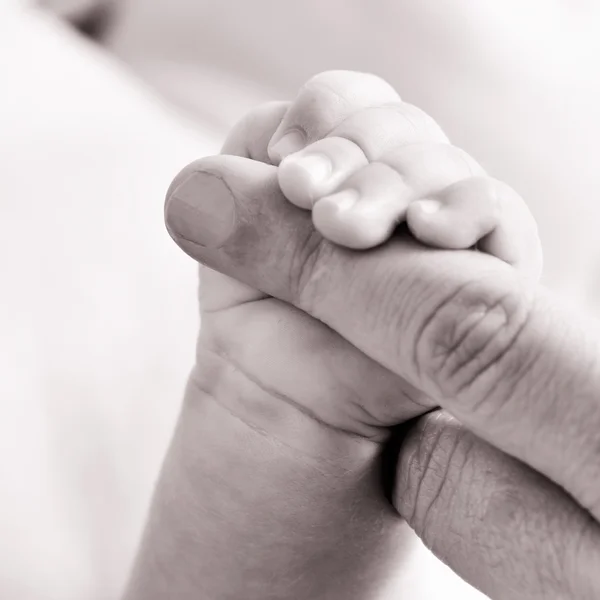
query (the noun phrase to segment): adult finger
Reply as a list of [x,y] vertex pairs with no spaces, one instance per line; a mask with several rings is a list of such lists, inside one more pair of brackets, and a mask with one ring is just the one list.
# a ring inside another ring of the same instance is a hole
[[[228,360],[251,371],[273,374],[268,383],[272,391],[289,389],[292,384],[294,403],[316,419],[331,426],[378,442],[386,439],[390,432],[380,424],[379,415],[394,398],[395,415],[403,421],[423,413],[426,400],[420,392],[365,355],[332,330],[300,311],[267,295],[263,292],[215,270],[203,268],[201,273],[200,304],[205,343],[218,345],[220,336],[229,337],[231,331],[238,331],[237,339],[228,341]],[[257,107],[248,113],[232,128],[223,147],[223,152],[268,163],[267,144],[289,106],[289,102],[271,102]],[[372,405],[381,408],[371,415],[361,408],[363,398],[368,398]],[[295,368],[298,358],[304,356],[301,371]],[[183,178],[194,171],[192,166],[182,172]],[[271,347],[272,352],[256,351],[261,347]],[[280,416],[271,423],[275,432]],[[323,394],[329,400],[323,403]]]
[[433,552],[463,578],[494,600],[528,600],[567,599],[580,600],[600,597],[600,578],[596,565],[600,564],[600,526],[560,488],[523,464],[482,441],[441,410],[422,416],[409,432],[400,449],[393,499],[396,508]]
[[540,291],[529,288],[513,268],[494,258],[475,252],[431,250],[400,236],[376,250],[358,253],[328,244],[311,226],[309,216],[284,200],[278,186],[274,167],[234,157],[219,157],[198,161],[193,174],[176,188],[167,203],[167,224],[178,245],[198,260],[300,308],[331,327],[376,361],[404,378],[489,442],[533,466],[569,491],[585,508],[600,516],[600,335],[587,323],[582,326],[553,303]]

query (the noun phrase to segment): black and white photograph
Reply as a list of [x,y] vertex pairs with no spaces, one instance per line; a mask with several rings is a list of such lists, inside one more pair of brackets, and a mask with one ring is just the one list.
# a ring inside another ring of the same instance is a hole
[[0,600],[600,600],[600,0],[0,0]]

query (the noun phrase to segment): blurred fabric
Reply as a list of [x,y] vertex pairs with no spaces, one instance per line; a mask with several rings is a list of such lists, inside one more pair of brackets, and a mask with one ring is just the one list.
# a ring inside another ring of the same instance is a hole
[[[539,222],[546,253],[546,283],[573,307],[595,311],[600,296],[599,177],[595,147],[600,125],[600,86],[596,73],[598,11],[593,4],[557,2],[406,1],[288,2],[273,1],[133,0],[118,4],[102,48],[80,37],[67,25],[16,0],[0,3],[0,200],[1,212],[0,355],[0,476],[4,484],[0,504],[0,597],[15,600],[111,600],[117,598],[134,552],[153,484],[171,432],[193,355],[197,326],[196,267],[169,239],[162,220],[163,195],[173,175],[192,159],[217,152],[228,127],[247,109],[261,101],[291,96],[303,81],[320,70],[343,68],[376,72],[391,81],[406,99],[430,111],[458,145],[473,153],[496,177],[508,180],[529,202]],[[410,598],[478,598],[416,542],[412,562],[399,568],[399,581]],[[76,1],[45,0],[48,7],[69,18],[89,9]]]
[[110,58],[57,21],[3,4],[0,10],[0,184],[1,227],[0,244],[0,399],[2,415],[0,422],[0,598],[8,600],[106,600],[117,598],[137,541],[148,499],[175,419],[193,357],[197,329],[196,266],[175,247],[163,226],[162,207],[168,183],[181,167],[199,155],[217,152],[223,134],[208,123],[190,126]]

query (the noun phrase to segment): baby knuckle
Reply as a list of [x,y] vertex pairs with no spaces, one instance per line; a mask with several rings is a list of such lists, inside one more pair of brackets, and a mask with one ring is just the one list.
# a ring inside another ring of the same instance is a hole
[[425,111],[414,105],[403,101],[401,104],[397,106],[397,110],[417,129],[422,131],[425,136],[424,140],[439,143],[448,143],[449,140],[438,123]]
[[304,89],[326,87],[331,89],[348,88],[359,88],[361,84],[367,83],[371,85],[376,85],[388,88],[392,87],[386,81],[377,75],[355,71],[335,69],[322,72],[315,75],[308,80],[304,86]]
[[334,103],[344,105],[346,101],[348,90],[347,80],[349,79],[348,72],[340,71],[327,71],[314,76],[307,81],[301,88],[298,96],[297,103],[308,103],[317,107]]
[[328,102],[345,105],[354,109],[359,109],[363,107],[373,106],[399,100],[398,94],[390,84],[378,76],[368,73],[339,70],[331,70],[315,75],[305,83],[300,92],[300,97],[306,100],[307,96],[316,96],[315,101]]
[[331,134],[346,138],[354,142],[359,146],[370,161],[375,161],[388,151],[395,148],[425,141],[430,139],[430,134],[426,131],[409,115],[404,112],[402,102],[397,102],[384,105],[367,107],[351,114],[343,120],[334,130]]
[[422,376],[436,387],[441,397],[453,400],[457,409],[475,410],[486,399],[492,396],[491,392],[501,379],[509,387],[514,384],[527,360],[526,349],[518,343],[529,320],[532,299],[530,293],[510,270],[510,276],[502,277],[496,272],[494,277],[472,281],[462,285],[430,311],[416,337],[415,346],[415,361]]
[[467,152],[461,148],[456,146],[451,146],[451,150],[454,154],[458,163],[463,163],[466,167],[469,176],[474,177],[481,177],[485,176],[485,171],[481,165]]
[[352,71],[342,70],[329,70],[318,73],[309,78],[304,85],[302,89],[309,89],[322,86],[329,87],[327,86],[335,87],[341,81],[345,81],[349,79],[354,79],[358,74]]
[[463,180],[464,184],[477,193],[478,196],[483,196],[493,199],[495,204],[502,195],[503,195],[502,190],[497,180],[484,174],[480,175],[476,175],[468,179]]

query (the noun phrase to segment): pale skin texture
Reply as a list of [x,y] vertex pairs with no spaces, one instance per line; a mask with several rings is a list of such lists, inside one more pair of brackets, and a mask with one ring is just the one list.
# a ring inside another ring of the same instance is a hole
[[[171,235],[188,254],[215,270],[204,272],[201,296],[203,327],[198,346],[198,367],[192,374],[181,419],[158,488],[128,598],[200,598],[370,598],[401,560],[402,521],[387,506],[378,476],[380,448],[392,426],[442,405],[415,423],[400,450],[393,500],[398,511],[441,559],[493,599],[596,598],[600,587],[596,572],[600,551],[597,433],[600,429],[599,337],[560,311],[532,282],[541,265],[536,250],[535,230],[499,218],[464,239],[469,245],[483,234],[509,228],[515,267],[483,253],[432,250],[401,236],[366,253],[349,251],[316,234],[309,216],[283,199],[277,178],[284,173],[269,164],[284,113],[290,118],[294,108],[269,106],[251,115],[232,135],[224,152],[239,155],[207,158],[185,169],[170,190],[166,216]],[[357,114],[367,108],[330,74],[339,105]],[[320,110],[340,124],[349,115]],[[442,189],[466,177],[460,169]],[[480,245],[501,255],[505,245],[485,247],[485,235]],[[511,193],[511,206],[521,211],[525,206]]]
[[[540,243],[535,222],[524,201],[506,185],[487,177],[481,166],[465,152],[451,145],[441,128],[423,111],[402,101],[393,89],[378,77],[341,71],[325,73],[310,80],[303,88],[273,136],[268,150],[270,161],[279,166],[278,181],[285,196],[298,207],[312,209],[315,228],[329,241],[354,249],[369,249],[388,240],[399,223],[406,221],[411,232],[421,242],[442,248],[466,249],[479,242],[479,248],[517,267],[535,282],[539,280],[542,264]],[[340,103],[335,94],[344,94],[345,104]]]

